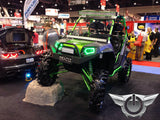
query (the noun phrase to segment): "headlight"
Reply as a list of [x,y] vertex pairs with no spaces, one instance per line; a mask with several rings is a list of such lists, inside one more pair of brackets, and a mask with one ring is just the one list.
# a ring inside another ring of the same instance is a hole
[[92,55],[96,53],[96,48],[94,47],[87,47],[83,49],[84,56],[85,55]]

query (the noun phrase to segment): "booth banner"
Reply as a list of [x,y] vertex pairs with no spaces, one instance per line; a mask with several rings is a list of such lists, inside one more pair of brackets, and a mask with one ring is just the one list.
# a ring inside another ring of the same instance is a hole
[[145,21],[150,20],[160,20],[160,16],[154,15],[150,15],[152,16],[144,16],[144,20],[147,20]]
[[34,21],[40,22],[40,16],[31,15],[27,18],[29,19],[27,20]]
[[58,9],[46,8],[45,11],[45,15],[50,16],[58,16]]
[[148,27],[152,28],[153,33],[154,31],[155,30],[153,29],[158,28],[160,32],[160,23],[134,23],[134,32],[137,37],[138,33],[139,35],[141,31],[144,27],[146,33],[147,33],[147,29]]
[[79,5],[84,4],[82,5],[86,4],[86,0],[68,0],[68,4],[69,6],[74,5]]
[[15,12],[14,15],[16,17],[21,17],[21,13],[17,12]]
[[60,13],[59,15],[58,13],[58,18],[65,19],[69,19],[70,18],[70,14],[64,14]]
[[39,2],[39,0],[26,0],[24,4],[24,21],[28,20],[27,19],[31,14],[38,4]]

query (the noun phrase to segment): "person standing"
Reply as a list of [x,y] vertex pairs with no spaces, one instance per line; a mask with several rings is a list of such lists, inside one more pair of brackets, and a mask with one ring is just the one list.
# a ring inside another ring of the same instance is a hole
[[39,37],[38,33],[34,30],[33,29],[34,34],[32,38],[33,38],[33,45],[36,46],[37,46],[39,41],[38,38]]
[[160,43],[160,34],[157,27],[156,29],[155,27],[155,40],[153,44],[154,46],[153,53],[154,57],[158,57],[159,53],[159,48],[158,50]]
[[63,20],[60,24],[60,35],[63,35],[64,33],[65,26]]
[[153,33],[151,28],[149,26],[147,29],[148,34],[148,38],[146,42],[146,51],[145,49],[146,54],[146,58],[144,59],[151,61],[152,59],[152,54],[153,44],[155,41],[155,34]]
[[51,28],[51,25],[48,23],[47,22],[44,26],[45,31],[43,35],[43,41],[42,39],[44,50],[47,50],[50,46],[54,46],[54,45],[57,39],[58,40],[59,39],[59,35],[57,31]]
[[127,57],[132,58],[130,59],[135,60],[136,49],[136,45],[135,47],[134,42],[136,41],[136,37],[134,33],[134,31],[132,31],[130,35],[128,37],[129,40],[128,40],[130,52],[128,53]]
[[136,58],[135,59],[139,61],[142,61],[143,60],[143,56],[145,43],[147,40],[147,34],[145,33],[145,29],[143,28],[140,34],[143,38],[141,44],[141,46],[136,46]]

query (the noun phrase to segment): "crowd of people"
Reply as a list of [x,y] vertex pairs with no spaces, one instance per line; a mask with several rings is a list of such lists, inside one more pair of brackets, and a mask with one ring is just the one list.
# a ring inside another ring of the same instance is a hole
[[[157,27],[156,29],[155,27],[154,32],[152,30],[149,26],[147,29],[147,32],[145,32],[145,29],[142,29],[140,33],[137,37],[134,35],[134,31],[133,30],[129,36],[128,36],[130,45],[129,47],[130,51],[128,55],[128,57],[132,58],[134,60],[140,61],[145,60],[150,61],[152,60],[152,56],[157,57],[158,57],[159,53],[160,39],[160,34]],[[144,56],[145,54],[145,58]]]

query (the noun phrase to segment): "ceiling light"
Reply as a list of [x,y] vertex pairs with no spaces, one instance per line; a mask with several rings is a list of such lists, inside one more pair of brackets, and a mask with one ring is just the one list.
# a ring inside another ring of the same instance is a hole
[[1,13],[3,14],[5,12],[2,11]]
[[13,16],[13,14],[10,15]]
[[134,2],[134,5],[136,5],[136,2]]
[[8,5],[10,5],[10,2],[8,2]]
[[86,4],[88,4],[88,1],[86,1]]
[[42,8],[45,6],[41,5]]
[[20,12],[23,10],[19,9],[19,13]]
[[100,5],[97,7],[100,8]]
[[69,9],[72,10],[72,8]]
[[54,5],[57,6],[57,4]]
[[12,13],[12,11],[9,12]]
[[108,2],[110,0],[105,0]]
[[38,15],[38,12],[36,12],[36,15]]
[[24,1],[20,0],[20,4],[21,3]]
[[157,4],[160,2],[156,1],[156,5]]
[[84,6],[83,9],[86,9]]

